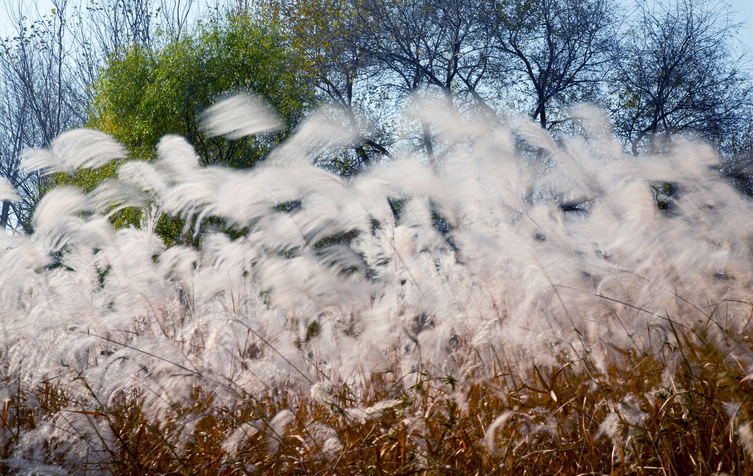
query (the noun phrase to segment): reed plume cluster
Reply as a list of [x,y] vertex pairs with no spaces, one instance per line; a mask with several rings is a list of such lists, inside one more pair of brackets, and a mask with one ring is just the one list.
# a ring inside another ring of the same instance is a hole
[[[155,161],[124,161],[116,177],[87,194],[66,186],[50,190],[38,204],[31,236],[0,235],[0,382],[2,471],[18,474],[439,474],[677,474],[748,474],[753,460],[753,350],[752,346],[753,204],[717,175],[718,158],[709,146],[676,138],[667,152],[639,157],[625,156],[599,111],[574,108],[574,132],[556,138],[525,120],[490,125],[427,105],[416,113],[431,125],[436,143],[431,157],[409,152],[347,180],[313,165],[317,157],[335,153],[351,138],[318,114],[259,165],[247,170],[200,166],[194,151],[181,136],[163,137]],[[99,166],[127,155],[110,137],[96,131],[74,130],[57,137],[49,150],[30,153],[27,166],[60,172]],[[269,129],[276,121],[252,99],[236,96],[206,112],[205,130],[235,139]],[[160,215],[181,216],[194,245],[165,246],[155,229]],[[142,209],[140,228],[113,229],[109,217],[126,206]],[[241,230],[234,237],[205,222]],[[13,199],[14,191],[4,186],[0,198]]]

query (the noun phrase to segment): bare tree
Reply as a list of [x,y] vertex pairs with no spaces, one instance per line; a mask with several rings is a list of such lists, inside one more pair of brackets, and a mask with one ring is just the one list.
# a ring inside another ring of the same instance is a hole
[[85,13],[82,25],[85,29],[86,36],[90,38],[96,50],[100,52],[102,57],[121,51],[127,46],[135,44],[146,46],[151,46],[154,34],[154,9],[152,0],[94,0],[84,6],[81,13]]
[[160,29],[166,33],[170,39],[176,39],[185,35],[188,29],[193,11],[198,8],[195,4],[194,0],[160,0],[156,9],[157,23]]
[[267,14],[280,21],[290,38],[291,44],[298,53],[299,69],[306,71],[326,102],[333,106],[333,113],[353,133],[352,149],[328,158],[326,166],[344,175],[356,174],[364,166],[370,164],[375,157],[390,154],[384,137],[379,129],[371,127],[372,121],[368,119],[370,112],[370,96],[380,88],[375,79],[382,72],[364,47],[364,25],[356,16],[356,12],[349,0],[293,0],[285,2],[271,2]]
[[[0,96],[3,102],[0,108],[0,175],[8,179],[13,186],[19,190],[22,200],[35,196],[38,185],[38,175],[25,173],[21,166],[21,154],[30,141],[28,124],[31,120],[28,103],[22,95],[18,95],[14,89],[16,80],[11,69],[4,67],[0,70]],[[18,228],[28,218],[23,209],[28,207],[28,203],[4,201],[0,210],[0,225],[3,229],[12,228]],[[5,52],[0,57],[4,59]]]
[[486,65],[484,52],[485,40],[479,29],[479,2],[475,0],[412,0],[408,1],[364,0],[352,2],[362,24],[369,25],[363,31],[366,37],[363,46],[369,53],[392,71],[400,78],[402,87],[411,92],[423,86],[432,86],[440,89],[450,97],[464,92],[475,94],[474,99],[481,100],[481,96],[477,94],[477,86],[484,76]]
[[609,0],[520,0],[500,1],[492,0],[485,3],[486,29],[488,35],[494,38],[492,49],[495,76],[509,80],[511,76],[517,79],[516,95],[531,98],[531,115],[544,128],[552,128],[563,116],[552,114],[555,107],[576,101],[595,100],[599,82],[603,77],[604,69],[612,44],[614,18]]
[[75,80],[76,72],[72,67],[67,39],[67,0],[55,0],[50,13],[33,22],[28,22],[21,1],[14,5],[15,9],[8,12],[15,22],[15,37],[3,40],[0,52],[0,78],[3,94],[0,122],[0,172],[18,189],[21,200],[16,203],[4,202],[0,211],[0,226],[18,229],[28,227],[29,219],[40,193],[41,182],[38,174],[24,170],[20,158],[22,151],[28,148],[48,146],[55,137],[69,128],[82,125],[86,119],[86,104],[81,102],[82,95]]
[[613,59],[612,66],[614,73],[612,80],[616,92],[612,110],[616,123],[616,129],[635,155],[642,150],[659,147],[664,140],[674,133],[691,131],[720,146],[734,137],[739,124],[740,112],[748,110],[753,94],[749,77],[744,70],[744,57],[733,57],[731,41],[735,33],[735,25],[724,4],[700,0],[678,0],[670,4],[639,1],[636,19],[626,31]]
[[[484,99],[479,88],[487,72],[488,42],[480,27],[480,2],[476,0],[412,0],[406,1],[364,0],[353,2],[358,11],[361,22],[368,26],[364,46],[370,54],[398,80],[391,84],[399,91],[413,93],[425,88],[434,88],[442,92],[449,105],[468,97],[482,113],[494,116],[494,112]],[[424,145],[429,156],[434,155],[429,124],[421,122]]]
[[[313,52],[311,62],[316,64],[320,86],[330,99],[352,112],[353,91],[360,80],[363,88],[384,88],[393,98],[428,90],[439,90],[450,105],[474,110],[484,116],[496,119],[498,114],[493,105],[496,98],[511,91],[532,99],[531,115],[545,127],[554,125],[550,112],[555,106],[577,100],[595,100],[610,48],[613,19],[608,0],[411,0],[297,0],[278,4],[295,6],[288,18],[299,18],[300,42],[308,42],[307,51]],[[434,154],[430,125],[422,121],[422,142],[429,156]],[[316,5],[314,18],[300,14]]]

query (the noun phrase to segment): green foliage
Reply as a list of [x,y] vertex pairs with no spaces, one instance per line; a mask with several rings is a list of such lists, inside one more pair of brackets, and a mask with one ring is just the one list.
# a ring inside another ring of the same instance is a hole
[[[204,164],[222,164],[238,167],[251,167],[289,133],[291,127],[299,122],[313,97],[304,77],[289,66],[297,63],[284,37],[268,23],[245,16],[234,16],[202,26],[196,35],[172,42],[152,50],[137,45],[111,57],[96,85],[90,126],[108,132],[125,145],[133,157],[147,159],[154,156],[154,148],[164,134],[181,134],[193,145]],[[267,136],[230,141],[223,138],[210,138],[203,134],[200,126],[201,114],[206,108],[226,96],[237,92],[251,92],[264,97],[281,116],[285,127],[281,132]]]
[[[195,34],[151,48],[135,45],[110,56],[95,86],[88,126],[110,134],[127,148],[130,159],[152,160],[156,155],[156,145],[165,134],[180,134],[192,145],[203,165],[217,164],[240,168],[251,167],[264,158],[269,151],[287,137],[292,129],[303,117],[314,97],[306,78],[290,65],[301,65],[283,34],[269,22],[258,16],[236,15],[202,25]],[[262,96],[280,117],[283,126],[280,131],[231,141],[222,137],[209,137],[202,131],[201,118],[205,109],[227,96],[243,92]],[[80,170],[71,175],[58,174],[51,185],[67,184],[77,186],[88,192],[107,179],[114,178],[121,163],[117,162],[95,170]],[[176,242],[191,243],[197,225],[186,227],[182,219],[175,217],[161,217],[157,230],[168,246]],[[124,209],[113,215],[112,220],[116,227],[139,226],[141,211],[137,209]],[[223,223],[201,223],[201,227],[212,226],[223,229]]]
[[[101,183],[106,180],[114,179],[117,173],[117,169],[123,162],[123,160],[118,160],[96,169],[80,169],[72,174],[59,173],[53,175],[44,192],[57,185],[70,185],[78,187],[87,193],[91,192]],[[110,219],[116,228],[121,228],[129,226],[139,226],[141,218],[141,210],[133,207],[128,207],[117,211],[111,215]]]

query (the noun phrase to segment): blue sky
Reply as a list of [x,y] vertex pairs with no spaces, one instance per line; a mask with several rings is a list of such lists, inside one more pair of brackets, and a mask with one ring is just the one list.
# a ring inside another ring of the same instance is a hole
[[739,38],[747,47],[753,55],[753,0],[729,0],[732,5],[732,9],[737,12],[733,19],[738,22],[744,22],[745,24],[741,29],[739,33]]

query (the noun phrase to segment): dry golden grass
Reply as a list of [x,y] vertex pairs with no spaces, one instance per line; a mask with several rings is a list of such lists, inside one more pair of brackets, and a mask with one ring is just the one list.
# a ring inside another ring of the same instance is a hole
[[[151,423],[141,408],[139,395],[123,396],[113,405],[78,410],[89,419],[106,420],[117,444],[107,446],[109,452],[87,463],[58,457],[47,461],[78,473],[235,475],[250,474],[570,474],[656,475],[750,474],[753,461],[743,448],[750,445],[750,433],[739,429],[753,421],[753,387],[743,368],[717,342],[750,346],[750,335],[716,327],[712,340],[709,326],[675,331],[679,344],[652,356],[632,349],[620,349],[606,371],[599,371],[588,358],[580,362],[562,360],[555,368],[534,367],[523,376],[501,351],[496,358],[494,378],[461,387],[444,377],[416,374],[406,376],[415,382],[407,386],[391,373],[372,376],[362,388],[333,384],[322,397],[303,396],[291,388],[271,389],[264,398],[249,398],[231,410],[211,405],[213,397],[197,387],[190,408],[174,408],[176,421],[199,420],[190,439],[182,449],[175,444],[178,427]],[[64,394],[49,386],[35,389],[36,410],[17,398],[2,408],[2,428],[12,436],[5,440],[5,456],[25,431],[60,412],[72,412]],[[246,425],[248,434],[231,455],[222,444],[233,431]],[[393,400],[392,406],[364,417],[347,409]],[[291,412],[288,424],[274,429],[273,418],[286,408]],[[602,424],[611,418],[612,432]]]

